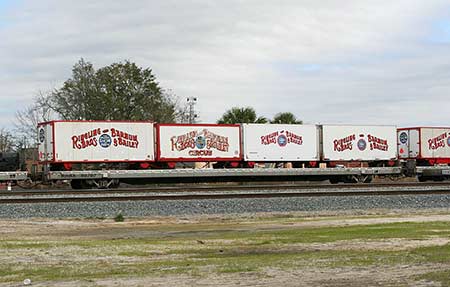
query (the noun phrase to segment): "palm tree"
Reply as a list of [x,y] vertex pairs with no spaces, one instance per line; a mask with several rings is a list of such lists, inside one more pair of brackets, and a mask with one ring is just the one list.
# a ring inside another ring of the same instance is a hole
[[271,122],[273,124],[302,124],[304,123],[300,120],[297,120],[297,119],[294,114],[293,114],[289,112],[283,112],[285,113],[280,113],[276,114]]
[[241,108],[237,107],[234,107],[230,110],[226,111],[223,115],[217,122],[217,123],[222,124],[226,124],[249,123],[267,123],[268,119],[264,117],[257,117],[256,113],[254,109],[250,107]]

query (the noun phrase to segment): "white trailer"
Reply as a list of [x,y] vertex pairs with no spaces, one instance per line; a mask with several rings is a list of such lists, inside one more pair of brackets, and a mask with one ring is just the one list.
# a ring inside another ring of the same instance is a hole
[[450,163],[450,127],[414,127],[412,128],[401,128],[397,130],[398,142],[398,150],[399,158],[404,159],[418,159],[428,161],[432,164],[446,164]]
[[240,125],[196,124],[159,124],[156,126],[157,136],[157,157],[158,161],[172,161],[176,162],[191,161],[207,162],[208,161],[232,161],[236,162],[242,160],[240,133]]
[[315,161],[319,161],[319,144],[318,129],[316,125],[302,125],[280,124],[243,124],[243,144],[244,160],[248,161],[263,162],[286,162]]
[[154,124],[150,122],[101,121],[51,121],[38,124],[38,142],[39,161],[44,163],[57,164],[61,163],[118,162],[151,162],[155,160],[154,143]]
[[322,125],[321,129],[322,139],[322,158],[326,161],[388,161],[397,159],[396,126],[377,126],[355,125]]

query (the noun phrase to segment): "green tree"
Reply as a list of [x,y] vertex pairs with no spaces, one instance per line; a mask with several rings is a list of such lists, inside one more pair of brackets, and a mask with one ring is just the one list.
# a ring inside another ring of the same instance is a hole
[[92,64],[81,59],[72,69],[72,77],[65,81],[62,87],[54,91],[51,96],[51,106],[63,119],[72,120],[150,120],[158,122],[174,122],[176,115],[176,107],[174,99],[164,92],[150,69],[144,69],[129,61],[117,63],[95,70]]
[[56,90],[51,94],[49,103],[54,111],[60,115],[63,119],[70,120],[88,120],[101,119],[102,115],[102,102],[99,85],[96,80],[95,70],[92,64],[82,59],[72,67],[72,77],[65,81],[62,87]]
[[248,123],[266,123],[268,122],[267,118],[263,117],[257,117],[256,113],[254,109],[250,107],[241,108],[237,107],[233,107],[233,108],[225,112],[221,118],[217,121],[217,123],[221,124],[225,124]]
[[300,124],[304,123],[300,120],[297,120],[297,119],[294,114],[293,114],[289,112],[283,112],[285,113],[280,113],[276,114],[271,122],[273,124]]

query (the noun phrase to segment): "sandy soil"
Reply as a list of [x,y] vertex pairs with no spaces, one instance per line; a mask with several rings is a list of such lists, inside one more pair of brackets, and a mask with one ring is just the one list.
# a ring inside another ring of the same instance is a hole
[[[369,269],[354,267],[321,269],[313,267],[290,271],[273,269],[267,269],[262,272],[233,273],[216,275],[212,273],[205,277],[182,275],[177,276],[171,275],[160,277],[145,277],[135,278],[131,273],[129,278],[111,279],[98,279],[85,281],[32,283],[32,286],[59,286],[63,287],[82,286],[281,286],[285,287],[296,286],[440,286],[440,283],[427,281],[412,281],[412,276],[436,270],[450,269],[450,266],[425,264],[420,266],[408,265],[391,268],[376,266]],[[108,220],[56,220],[44,219],[22,220],[0,220],[1,239],[17,238],[42,239],[68,238],[73,239],[80,238],[85,239],[142,238],[166,236],[172,233],[189,231],[175,231],[167,226],[180,226],[194,224],[211,224],[218,227],[224,222],[224,217],[216,216],[195,216],[180,218],[169,217],[128,219],[124,222],[118,223]],[[336,215],[342,216],[343,214],[328,213],[311,216],[307,214],[277,214],[282,218],[299,217],[303,220],[286,220],[278,222],[270,215],[264,214],[234,217],[227,216],[226,223],[235,222],[233,230],[248,230],[254,228],[265,230],[310,227],[345,226],[402,222],[419,222],[448,221],[450,230],[450,213],[446,211],[419,212],[402,210],[398,211],[378,211],[370,216],[345,213],[346,218],[335,218]],[[350,240],[329,243],[297,244],[288,246],[291,250],[406,250],[419,247],[444,245],[450,243],[450,238],[435,237],[424,240],[408,240],[404,239],[367,241]],[[0,259],[18,262],[27,258],[10,258],[6,253]],[[0,286],[24,286],[20,285],[1,284]]]
[[[284,213],[270,214],[260,213],[256,216],[252,215],[226,216],[216,215],[200,216],[196,215],[182,218],[170,217],[136,218],[128,219],[124,222],[115,222],[111,220],[82,220],[76,219],[72,220],[62,219],[28,219],[14,220],[0,219],[0,228],[3,238],[8,238],[9,233],[15,237],[19,235],[26,236],[62,236],[87,238],[92,237],[98,238],[123,237],[144,237],[150,235],[149,227],[190,224],[207,223],[218,225],[226,218],[228,224],[233,221],[239,224],[235,229],[247,230],[257,223],[259,229],[283,229],[288,225],[292,227],[325,227],[390,223],[413,222],[450,221],[450,210],[400,210],[396,211],[388,210],[371,211],[371,213],[361,213],[361,211],[343,212],[323,212],[315,214],[301,212],[295,213]],[[270,222],[273,217],[301,218],[303,221],[290,222],[282,224]],[[158,235],[160,231],[155,231],[154,235]],[[343,216],[352,218],[341,218]],[[339,219],[334,219],[337,215]],[[267,223],[263,220],[267,218]]]

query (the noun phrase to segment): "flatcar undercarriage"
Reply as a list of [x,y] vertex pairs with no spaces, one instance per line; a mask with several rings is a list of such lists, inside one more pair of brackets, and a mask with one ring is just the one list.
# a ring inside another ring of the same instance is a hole
[[119,187],[121,182],[131,184],[162,183],[230,182],[249,181],[311,181],[328,180],[332,183],[370,183],[375,176],[395,178],[408,177],[417,177],[419,181],[433,180],[438,181],[450,179],[450,166],[431,166],[425,167],[408,166],[404,167],[369,167],[349,168],[345,167],[327,168],[258,168],[236,169],[194,169],[188,168],[184,169],[140,170],[92,170],[70,171],[48,171],[39,178],[33,177],[25,171],[7,172],[0,172],[0,182],[6,183],[37,182],[48,184],[64,181],[69,182],[73,189],[97,188],[102,189]]

